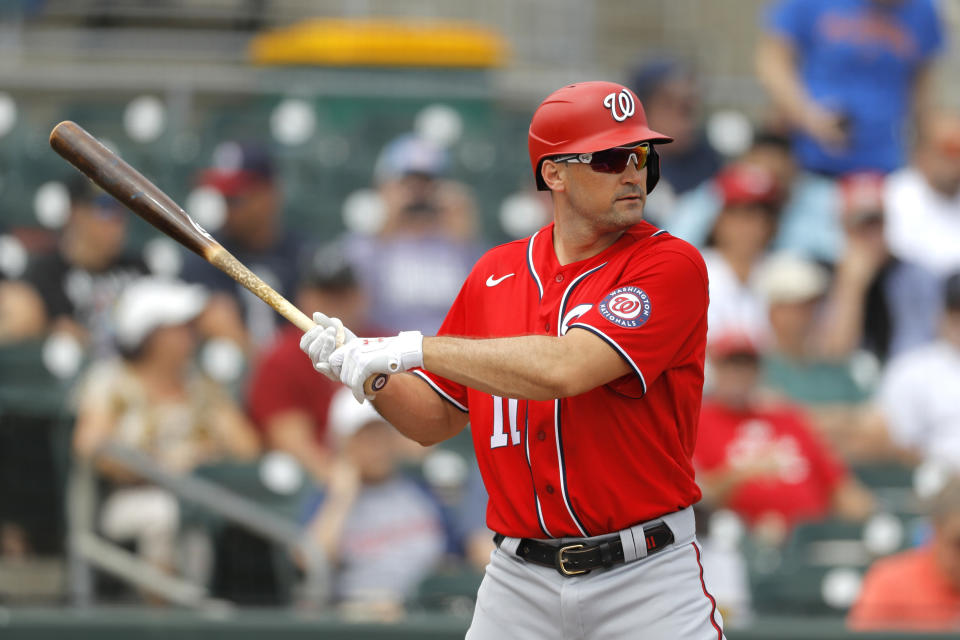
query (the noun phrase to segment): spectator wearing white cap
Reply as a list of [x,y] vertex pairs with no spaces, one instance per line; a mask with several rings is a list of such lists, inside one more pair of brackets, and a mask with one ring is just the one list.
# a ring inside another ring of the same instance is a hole
[[147,485],[132,472],[95,454],[109,441],[130,448],[150,457],[169,473],[187,473],[196,466],[226,458],[250,459],[258,453],[259,443],[250,424],[223,387],[193,369],[196,343],[192,324],[203,310],[207,297],[201,288],[180,282],[148,277],[132,282],[121,295],[114,311],[115,336],[122,356],[93,364],[76,390],[77,420],[73,443],[76,455],[91,462],[112,487],[103,505],[99,524],[106,536],[121,541],[134,540],[140,553],[155,565],[167,570],[174,569],[179,512],[176,498],[160,488]]
[[778,253],[768,260],[758,278],[758,288],[767,303],[771,332],[771,340],[764,361],[766,385],[785,394],[795,401],[812,405],[824,405],[861,402],[869,397],[871,379],[866,370],[862,375],[855,371],[852,358],[830,359],[824,357],[822,345],[824,327],[819,313],[830,283],[829,275],[825,268],[799,255],[791,253]]
[[448,547],[448,534],[438,501],[423,487],[398,471],[399,441],[401,437],[368,403],[358,404],[348,389],[342,389],[333,397],[328,424],[335,455],[324,491],[316,500],[307,525],[308,531],[335,566],[334,597],[339,606],[355,613],[386,620],[402,616],[404,602],[413,595],[418,584],[433,569]]
[[758,277],[758,289],[767,302],[772,337],[763,358],[764,386],[806,406],[819,430],[829,438],[837,451],[847,458],[869,458],[877,453],[877,438],[883,435],[872,430],[874,423],[864,420],[864,403],[870,396],[875,385],[878,371],[872,358],[855,355],[836,358],[827,357],[823,346],[824,336],[830,331],[823,321],[822,306],[831,281],[827,269],[795,253],[778,253],[768,259]]

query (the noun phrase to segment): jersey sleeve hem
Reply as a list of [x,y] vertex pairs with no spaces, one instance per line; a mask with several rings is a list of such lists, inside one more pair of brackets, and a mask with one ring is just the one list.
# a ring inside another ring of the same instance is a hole
[[603,340],[611,346],[625,361],[640,381],[645,396],[647,389],[647,385],[640,369],[634,361],[624,349],[612,338],[599,329],[585,323],[579,322],[571,325],[569,328],[580,328],[589,331]]
[[454,406],[459,410],[465,413],[469,413],[468,408],[447,393],[442,389],[425,373],[419,370],[410,371],[411,373],[421,378],[439,395]]

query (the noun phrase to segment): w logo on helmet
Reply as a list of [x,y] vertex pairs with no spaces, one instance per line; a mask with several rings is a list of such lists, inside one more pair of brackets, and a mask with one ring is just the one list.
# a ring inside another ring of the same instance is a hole
[[614,119],[618,122],[622,122],[628,118],[633,116],[635,112],[635,104],[633,96],[627,89],[623,89],[618,93],[610,93],[604,98],[603,105],[609,108]]

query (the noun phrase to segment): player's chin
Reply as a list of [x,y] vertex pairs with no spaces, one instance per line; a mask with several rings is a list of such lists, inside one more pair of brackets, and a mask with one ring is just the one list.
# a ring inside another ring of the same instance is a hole
[[629,213],[642,216],[645,200],[644,198],[637,196],[629,197],[619,198],[614,201],[614,209],[624,213]]

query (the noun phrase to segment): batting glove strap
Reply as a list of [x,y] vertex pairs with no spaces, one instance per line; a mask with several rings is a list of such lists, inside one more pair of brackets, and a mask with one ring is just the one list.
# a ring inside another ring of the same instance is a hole
[[420,332],[413,331],[386,338],[360,338],[334,351],[329,360],[332,373],[351,389],[358,402],[373,398],[366,395],[363,382],[373,374],[394,374],[416,367],[422,366],[422,336]]
[[419,368],[423,366],[423,353],[422,349],[423,337],[422,333],[418,331],[405,331],[399,333],[395,339],[396,343],[396,352],[399,359],[400,371],[405,371],[415,368]]

